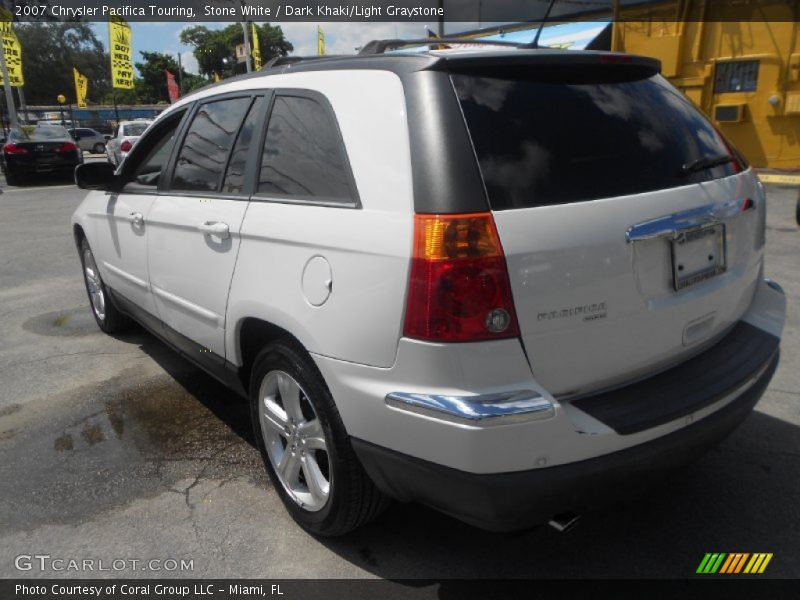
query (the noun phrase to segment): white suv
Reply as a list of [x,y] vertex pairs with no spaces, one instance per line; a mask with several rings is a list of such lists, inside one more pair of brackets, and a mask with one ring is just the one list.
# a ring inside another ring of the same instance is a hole
[[776,368],[786,300],[779,286],[763,278],[765,194],[752,170],[704,116],[658,74],[658,61],[598,52],[482,49],[372,55],[298,62],[225,82],[181,99],[154,122],[115,174],[106,164],[85,164],[75,172],[79,186],[92,190],[75,213],[73,224],[91,304],[100,329],[113,333],[134,319],[199,366],[249,399],[259,447],[276,488],[291,515],[306,529],[325,536],[346,533],[376,516],[390,498],[422,502],[485,529],[510,530],[548,521],[563,527],[583,512],[659,477],[719,441],[750,413]]

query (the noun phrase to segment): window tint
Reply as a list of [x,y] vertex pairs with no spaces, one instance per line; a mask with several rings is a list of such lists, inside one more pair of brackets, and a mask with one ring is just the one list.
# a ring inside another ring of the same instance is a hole
[[679,186],[732,174],[735,166],[731,163],[706,169],[686,171],[683,167],[702,157],[716,157],[730,154],[721,138],[706,119],[691,103],[660,76],[612,83],[562,83],[456,75],[453,79],[471,135],[492,208],[497,210],[559,204],[639,193]]
[[349,183],[349,170],[336,123],[322,104],[310,98],[291,96],[277,96],[272,110],[263,153],[258,188],[259,193],[267,195],[284,195],[302,197],[314,197],[329,200],[349,202],[353,199]]
[[64,127],[53,125],[48,125],[34,126],[26,125],[16,129],[12,129],[9,134],[9,141],[42,141],[72,139],[69,133]]
[[171,118],[169,123],[166,123],[159,127],[160,131],[154,131],[155,139],[150,135],[143,138],[139,143],[141,148],[151,147],[137,167],[135,167],[130,181],[140,185],[154,188],[158,186],[161,175],[175,143],[175,137],[183,112]]
[[172,179],[171,189],[178,190],[217,191],[228,156],[244,114],[251,101],[250,97],[242,97],[203,104],[194,117],[181,147]]
[[232,152],[223,184],[222,191],[226,193],[243,193],[245,181],[245,171],[253,140],[258,119],[263,108],[264,101],[263,97],[258,97],[254,102],[240,131]]
[[758,79],[759,61],[755,60],[750,60],[746,61],[733,61],[717,63],[715,71],[715,82],[714,93],[739,92],[749,92],[756,91]]

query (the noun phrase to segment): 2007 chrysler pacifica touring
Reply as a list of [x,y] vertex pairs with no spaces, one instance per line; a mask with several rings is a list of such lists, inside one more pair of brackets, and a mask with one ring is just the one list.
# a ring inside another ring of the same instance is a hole
[[288,511],[306,529],[325,536],[345,533],[376,517],[391,498],[424,503],[480,527],[508,531],[580,513],[641,486],[717,443],[750,413],[776,368],[786,305],[780,286],[763,278],[766,194],[743,158],[686,98],[661,77],[657,60],[591,51],[461,48],[290,62],[201,90],[175,103],[154,122],[115,172],[106,164],[79,166],[75,179],[90,192],[74,215],[73,225],[93,314],[102,330],[115,333],[134,319],[250,401],[256,437],[268,471]]

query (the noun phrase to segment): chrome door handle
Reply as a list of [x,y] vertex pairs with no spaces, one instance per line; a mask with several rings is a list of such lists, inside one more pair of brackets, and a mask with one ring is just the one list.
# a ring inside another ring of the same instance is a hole
[[142,214],[138,212],[131,212],[130,217],[132,224],[136,227],[142,226],[144,222],[144,218]]
[[205,235],[215,235],[225,239],[229,236],[229,225],[223,222],[216,222],[206,221],[198,226],[198,229]]

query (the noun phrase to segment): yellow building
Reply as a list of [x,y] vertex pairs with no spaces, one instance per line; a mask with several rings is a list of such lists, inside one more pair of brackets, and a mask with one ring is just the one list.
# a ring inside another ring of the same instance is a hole
[[781,169],[800,169],[800,41],[798,33],[799,1],[774,2],[762,0],[731,0],[725,3],[697,0],[673,0],[654,7],[625,10],[613,27],[611,49],[655,57],[662,61],[662,73],[708,115],[754,166]]

